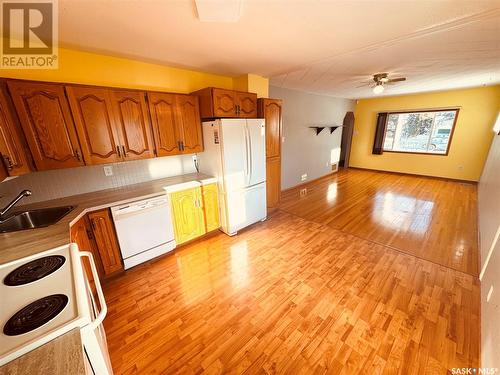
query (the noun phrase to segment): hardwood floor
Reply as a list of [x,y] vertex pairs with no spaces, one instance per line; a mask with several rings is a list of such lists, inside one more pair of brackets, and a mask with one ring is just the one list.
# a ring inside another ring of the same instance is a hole
[[[131,269],[105,284],[105,293],[109,310],[105,323],[110,354],[115,374],[233,373],[238,374],[272,373],[391,374],[444,374],[453,367],[475,367],[479,365],[479,286],[477,277],[409,255],[333,228],[283,212],[279,211],[265,222],[259,223],[233,237],[221,234],[193,243],[157,260]],[[430,188],[439,187],[441,197],[447,185],[436,182],[420,185],[425,192],[418,195],[418,203],[400,188],[411,184],[403,180],[387,191],[408,204],[408,212],[415,204],[420,212],[435,211],[439,203]],[[338,188],[337,199],[357,190],[359,198],[367,194],[361,187],[356,189],[347,181],[348,189]],[[354,198],[349,205],[361,215],[370,216],[369,205],[357,205]],[[354,173],[354,181],[362,181],[365,186],[374,178],[379,185],[384,177],[374,175],[367,180]],[[420,220],[410,221],[415,227],[426,228],[424,213]],[[457,187],[453,194],[469,191],[470,187]],[[332,209],[326,198],[322,200],[324,209]],[[396,218],[407,218],[402,212]],[[291,198],[286,203],[291,208]],[[375,195],[374,188],[368,188]]]
[[476,276],[479,272],[479,263],[477,232],[477,188],[475,184],[413,176],[352,169],[340,171],[336,174],[307,186],[307,195],[300,196],[300,188],[287,191],[283,194],[280,209],[301,217],[402,251],[407,253]]

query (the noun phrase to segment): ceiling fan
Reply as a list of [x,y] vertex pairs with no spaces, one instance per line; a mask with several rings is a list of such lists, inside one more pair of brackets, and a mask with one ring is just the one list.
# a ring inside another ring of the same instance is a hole
[[363,87],[368,85],[372,87],[375,94],[379,94],[383,92],[384,90],[384,85],[388,84],[392,84],[398,82],[405,81],[406,77],[389,78],[389,74],[387,73],[378,73],[373,75],[373,78],[369,82],[362,85],[356,87]]

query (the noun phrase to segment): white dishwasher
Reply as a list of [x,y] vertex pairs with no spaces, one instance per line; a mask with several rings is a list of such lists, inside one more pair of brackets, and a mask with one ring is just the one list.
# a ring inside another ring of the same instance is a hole
[[124,263],[124,268],[127,269],[170,251],[176,247],[173,229],[169,199],[167,195],[129,203],[118,206],[112,207],[111,210]]

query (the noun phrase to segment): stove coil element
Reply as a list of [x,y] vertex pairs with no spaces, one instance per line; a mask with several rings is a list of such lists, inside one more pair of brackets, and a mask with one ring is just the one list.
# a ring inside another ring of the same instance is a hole
[[54,318],[64,309],[68,302],[68,297],[63,294],[53,294],[39,299],[29,304],[17,312],[8,320],[3,329],[4,334],[8,336],[15,336],[30,332],[44,325]]
[[31,261],[15,269],[6,276],[3,283],[8,286],[19,286],[33,282],[43,278],[51,274],[60,268],[65,262],[65,256],[56,255],[52,256],[48,256]]

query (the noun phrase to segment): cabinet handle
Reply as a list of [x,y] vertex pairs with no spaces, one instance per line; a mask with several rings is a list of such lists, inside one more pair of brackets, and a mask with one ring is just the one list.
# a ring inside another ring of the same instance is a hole
[[91,219],[90,221],[91,223],[91,227],[92,225],[93,230],[97,230],[96,229],[95,219]]
[[116,146],[118,157],[121,157],[121,153],[120,146],[118,145]]
[[8,156],[4,156],[4,159],[7,165],[7,168],[10,172],[10,170],[13,170],[13,166],[14,168],[11,158]]
[[125,157],[127,157],[127,154],[126,149],[124,145],[122,145],[122,150],[124,158]]
[[184,149],[184,145],[183,141],[179,142],[181,143],[181,151],[184,151],[185,147]]
[[75,156],[78,161],[81,161],[81,158],[79,150],[77,150],[79,149],[75,150]]
[[181,141],[176,142],[178,143],[178,147],[179,151],[182,151],[182,148]]
[[88,239],[91,240],[95,239],[94,238],[92,230],[88,229],[86,229]]

